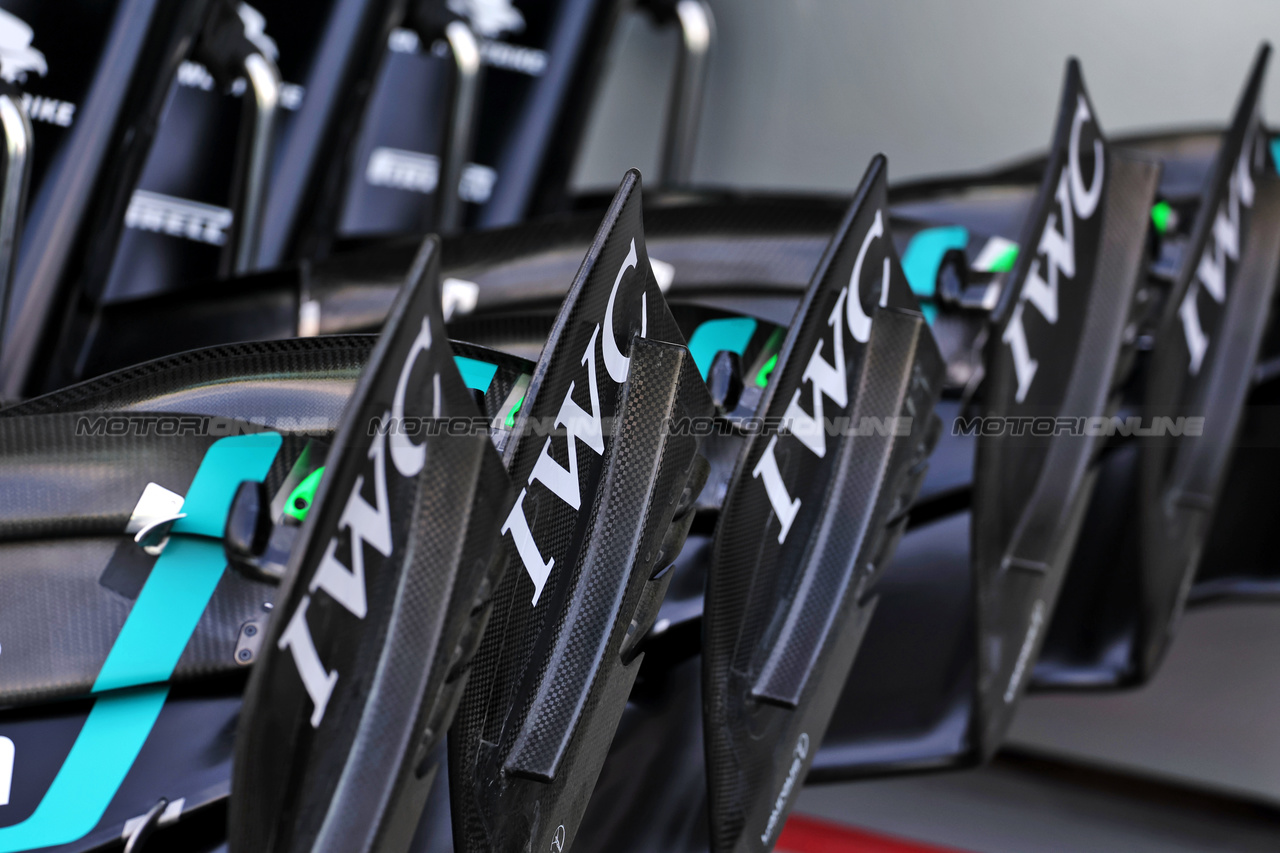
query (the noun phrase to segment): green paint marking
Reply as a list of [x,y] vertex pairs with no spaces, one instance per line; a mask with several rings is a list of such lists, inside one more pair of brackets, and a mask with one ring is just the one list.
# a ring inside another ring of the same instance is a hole
[[1171,205],[1166,201],[1158,201],[1152,208],[1151,213],[1152,221],[1157,231],[1162,234],[1166,233],[1170,228],[1173,212]]
[[757,386],[761,388],[766,387],[771,373],[776,366],[778,359],[778,354],[774,353],[765,363],[757,374],[755,381]]
[[1019,247],[1015,244],[1007,247],[993,260],[989,268],[990,272],[1002,273],[1012,271],[1018,255]]
[[504,423],[507,428],[513,428],[517,414],[520,410],[524,401],[525,397],[522,395],[507,415]]
[[780,327],[773,329],[757,357],[757,363],[768,354],[769,356],[755,373],[754,382],[758,387],[763,388],[767,386],[771,373],[777,365],[779,352],[785,337],[785,329]]
[[311,473],[291,492],[285,504],[284,511],[285,515],[300,522],[305,520],[310,509],[314,502],[315,494],[326,468],[321,467]]

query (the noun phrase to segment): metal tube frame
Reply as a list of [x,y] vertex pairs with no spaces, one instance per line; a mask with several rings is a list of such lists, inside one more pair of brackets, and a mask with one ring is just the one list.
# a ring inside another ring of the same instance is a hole
[[681,44],[669,106],[659,173],[660,184],[665,187],[686,186],[690,182],[699,126],[699,121],[706,85],[709,56],[715,40],[714,16],[706,0],[678,0],[675,10],[681,36]]
[[444,33],[455,67],[452,95],[443,148],[439,160],[438,179],[436,189],[436,230],[442,234],[456,233],[462,226],[462,201],[460,195],[460,185],[466,162],[471,154],[474,133],[480,98],[481,57],[479,43],[470,27],[462,21],[452,21],[446,25]]
[[11,285],[21,234],[27,192],[30,176],[33,145],[33,128],[20,94],[13,90],[0,93],[0,128],[4,134],[5,156],[3,186],[0,190],[0,343],[7,328]]
[[247,273],[255,267],[261,238],[262,220],[281,96],[282,78],[274,62],[259,51],[245,56],[243,66],[248,87],[245,97],[248,136],[243,181],[238,198],[236,237],[233,253],[232,271],[237,274]]

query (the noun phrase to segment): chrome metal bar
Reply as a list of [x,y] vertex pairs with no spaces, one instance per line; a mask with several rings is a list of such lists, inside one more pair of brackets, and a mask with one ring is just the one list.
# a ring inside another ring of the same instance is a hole
[[275,127],[280,107],[281,76],[274,62],[259,51],[245,56],[243,65],[248,88],[246,104],[248,141],[236,219],[238,223],[234,230],[237,236],[233,257],[233,271],[238,274],[252,270],[256,264],[262,228],[262,219],[273,147]]
[[20,95],[13,91],[0,94],[0,128],[4,133],[5,155],[3,186],[0,190],[0,341],[2,341],[7,324],[11,285],[20,238],[30,173],[33,144],[33,128]]
[[681,45],[668,113],[659,177],[661,185],[669,187],[687,185],[691,177],[702,105],[706,84],[709,55],[715,39],[714,18],[706,0],[680,0],[676,5],[676,15],[681,33]]
[[481,61],[479,44],[471,28],[463,21],[452,21],[445,26],[445,37],[455,64],[455,71],[449,115],[444,144],[439,161],[438,179],[436,189],[436,229],[443,234],[454,233],[462,226],[462,201],[460,197],[460,184],[467,161],[471,155],[476,116],[479,104]]
[[133,828],[131,832],[126,828],[128,835],[123,853],[140,853],[145,843],[159,825],[163,815],[169,804],[167,799],[161,797],[156,804],[135,822],[131,821]]

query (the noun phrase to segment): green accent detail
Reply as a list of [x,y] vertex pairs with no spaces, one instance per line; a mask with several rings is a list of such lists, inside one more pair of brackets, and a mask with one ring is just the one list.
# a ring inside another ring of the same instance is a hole
[[755,382],[758,387],[763,388],[767,386],[770,375],[776,366],[778,359],[778,354],[774,353],[765,363],[755,377]]
[[[785,328],[778,327],[773,330],[756,358],[756,364],[762,365],[755,371],[754,382],[758,387],[763,388],[767,386],[771,373],[776,366],[780,349],[785,338]],[[761,359],[765,359],[762,364]]]
[[89,834],[99,822],[149,735],[167,697],[168,685],[152,686],[111,694],[97,699],[66,759],[35,811],[25,821],[0,829],[0,853],[8,853],[71,843]]
[[467,387],[474,390],[487,391],[498,368],[496,364],[492,364],[468,357],[455,356],[454,359],[457,366]]
[[314,502],[314,497],[326,468],[322,466],[311,473],[292,491],[285,502],[284,511],[285,515],[300,522],[305,520],[310,509]]
[[1157,231],[1162,234],[1168,231],[1173,213],[1171,205],[1166,201],[1161,200],[1152,207],[1151,214],[1152,221]]
[[994,259],[989,268],[988,272],[999,273],[1005,273],[1012,270],[1018,256],[1019,248],[1016,244],[1009,246],[998,256]]
[[173,533],[192,533],[196,536],[173,535],[153,567],[93,686],[94,693],[105,693],[97,699],[58,774],[31,816],[18,824],[0,829],[0,853],[7,853],[70,843],[90,833],[101,819],[150,734],[168,695],[167,682],[227,566],[220,538],[235,489],[244,479],[263,480],[283,441],[278,433],[262,433],[221,439],[208,448],[182,506],[187,517],[174,524]]
[[515,419],[523,404],[525,397],[522,395],[507,415],[504,421],[506,428],[514,428]]
[[913,293],[920,297],[930,298],[935,294],[938,269],[946,252],[952,249],[963,249],[968,245],[969,235],[967,229],[961,226],[945,226],[925,229],[913,235],[902,257],[902,266]]
[[720,350],[728,350],[741,356],[745,351],[748,344],[758,325],[755,319],[747,317],[732,317],[705,321],[696,328],[689,339],[688,346],[702,377],[706,379],[715,356]]

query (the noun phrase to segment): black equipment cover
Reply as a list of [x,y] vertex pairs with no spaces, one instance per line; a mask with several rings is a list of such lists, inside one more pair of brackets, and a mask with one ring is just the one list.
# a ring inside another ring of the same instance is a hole
[[[565,208],[571,173],[617,23],[626,5],[615,0],[513,0],[502,5],[471,3],[449,5],[466,16],[478,39],[484,75],[475,133],[474,161],[466,164],[459,189],[470,220],[489,229]],[[442,42],[423,45],[415,32],[396,30],[362,122],[342,205],[341,233],[352,238],[424,233],[434,226],[432,209],[447,121],[450,60]],[[406,103],[422,105],[416,110],[405,110]]]
[[[332,231],[344,172],[368,93],[384,52],[387,35],[405,11],[403,0],[318,0],[302,8],[286,0],[255,0],[250,5],[262,14],[265,30],[257,39],[277,49],[274,57],[284,81],[275,137],[275,166],[269,174],[262,265],[273,266],[324,250]],[[216,272],[229,273],[231,232],[241,224],[230,216],[238,200],[234,191],[244,121],[242,101],[254,97],[242,84],[229,93],[209,69],[190,60],[182,66],[132,198],[132,209],[102,292],[92,296],[111,302],[198,284],[208,287]]]
[[29,206],[14,275],[0,384],[7,399],[39,389],[62,317],[61,307],[83,291],[96,293],[106,275],[123,223],[130,193],[141,169],[173,78],[215,3],[209,0],[173,4],[156,0],[70,0],[58,4],[27,0],[6,0],[0,5],[7,31],[28,29],[26,56],[11,55],[12,71],[29,97],[28,109],[33,119],[34,139]]

